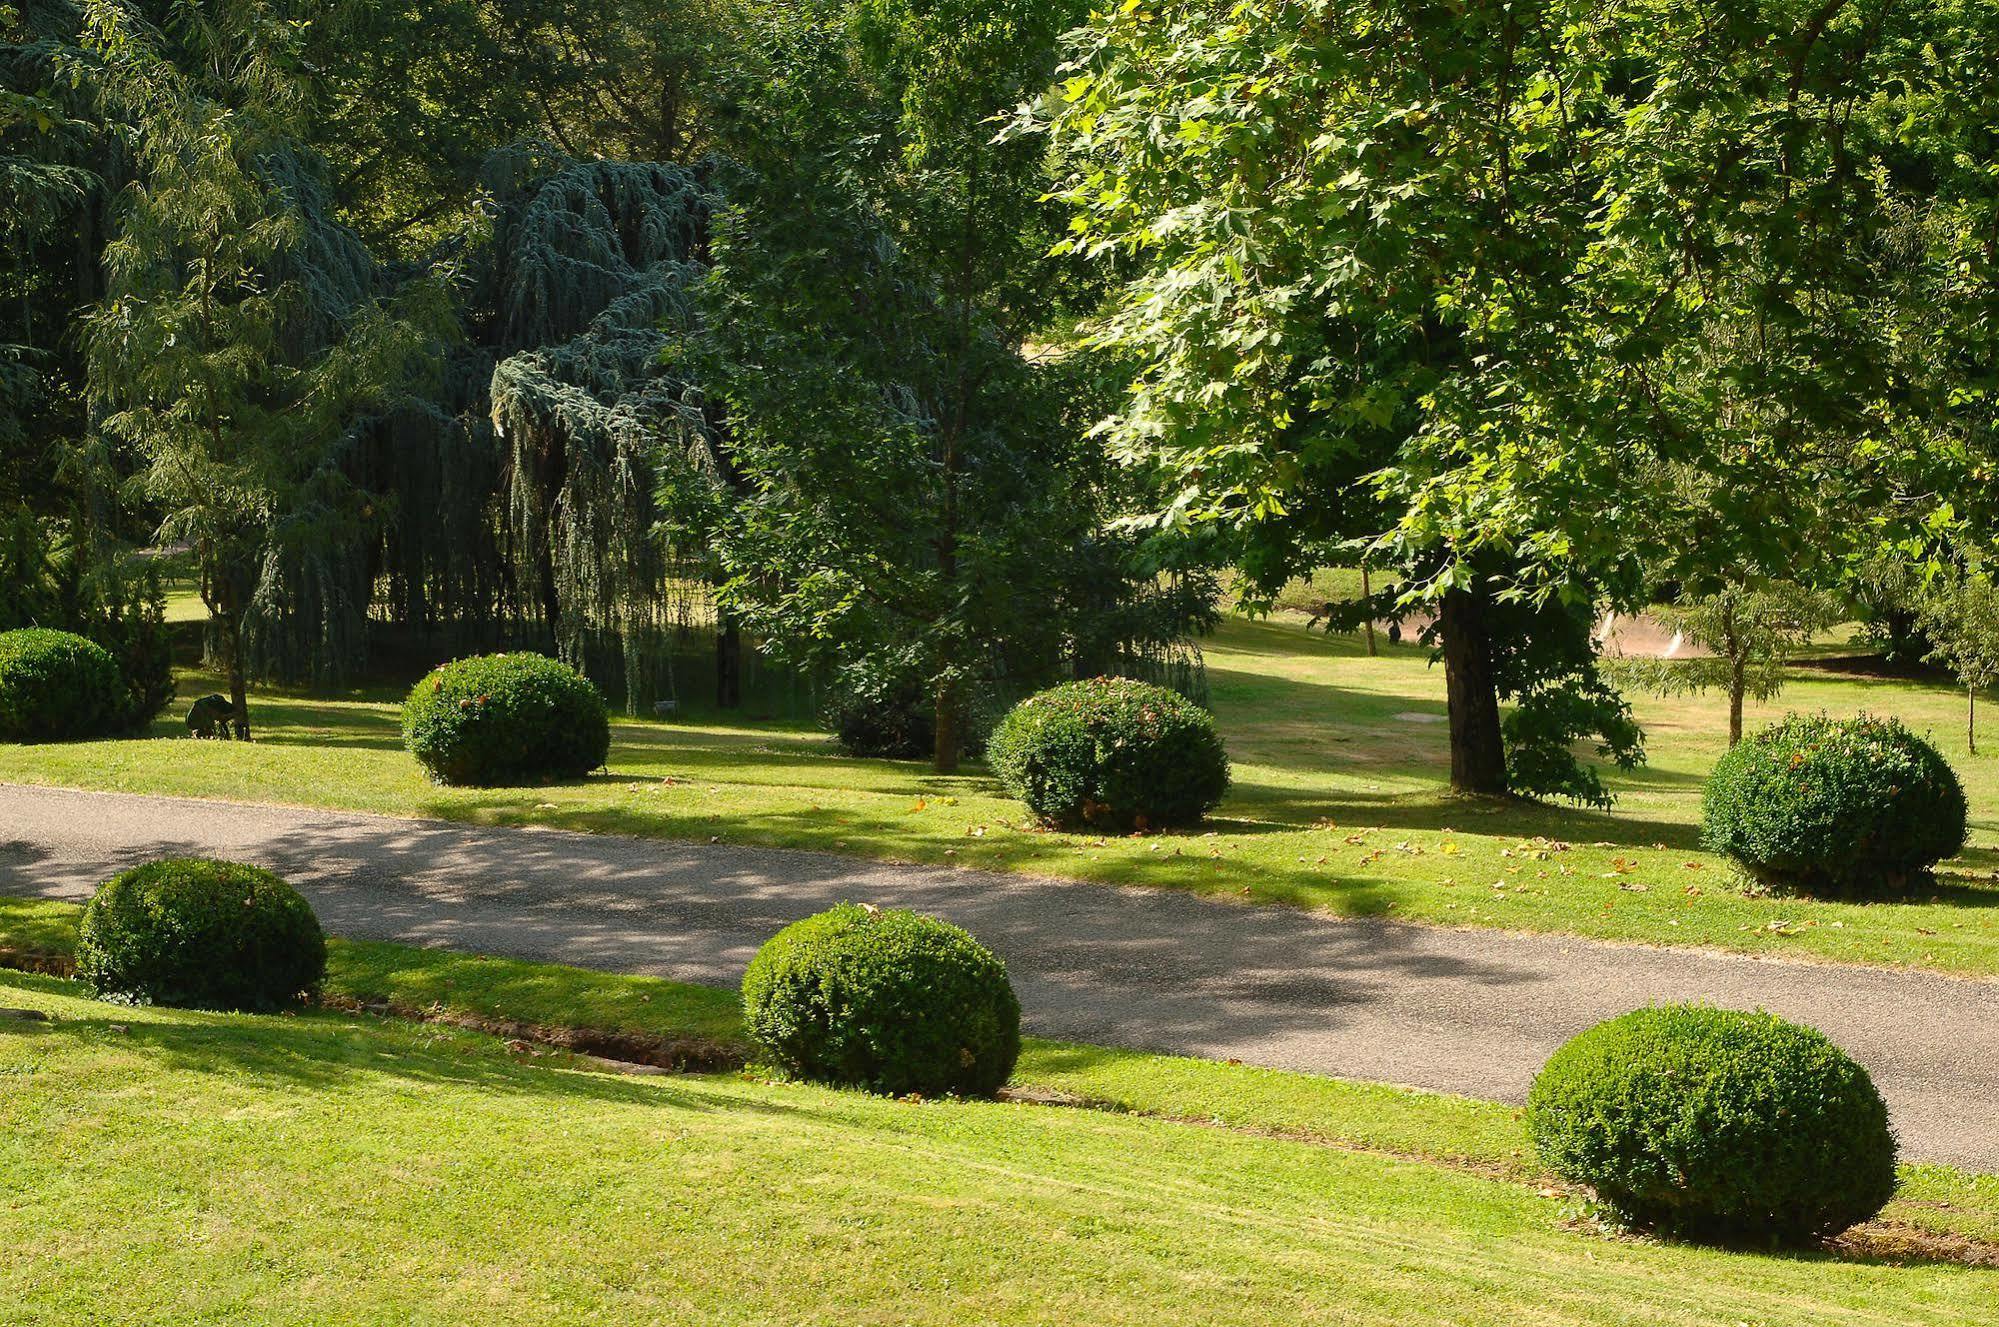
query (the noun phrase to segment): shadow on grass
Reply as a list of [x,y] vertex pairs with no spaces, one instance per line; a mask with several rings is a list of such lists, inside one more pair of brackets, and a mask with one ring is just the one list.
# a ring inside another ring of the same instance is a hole
[[[371,1079],[469,1088],[484,1093],[710,1112],[724,1109],[782,1116],[800,1113],[782,1103],[734,1097],[722,1104],[656,1076],[623,1076],[592,1070],[569,1070],[570,1058],[551,1051],[546,1059],[511,1054],[500,1040],[482,1034],[331,1012],[305,1011],[269,1016],[105,1007],[102,1013],[23,1025],[44,1042],[80,1041],[140,1055],[166,1070],[230,1076],[275,1089],[341,1090]],[[57,982],[52,993],[76,996],[75,986]]]
[[1601,843],[1630,847],[1659,847],[1682,852],[1700,851],[1699,826],[1686,822],[1513,799],[1461,797],[1446,793],[1417,795],[1344,791],[1315,794],[1263,784],[1246,784],[1223,806],[1223,812],[1249,813],[1268,820],[1217,819],[1215,825],[1228,824],[1233,832],[1307,829],[1327,822],[1342,828],[1378,828],[1433,832],[1452,831],[1500,837],[1543,838],[1579,843]]

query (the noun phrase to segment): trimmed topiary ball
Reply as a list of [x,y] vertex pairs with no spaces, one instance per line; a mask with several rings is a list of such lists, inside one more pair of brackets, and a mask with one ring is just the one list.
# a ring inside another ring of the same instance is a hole
[[1753,877],[1766,884],[1810,893],[1879,895],[1926,883],[1935,864],[1961,852],[1967,836],[1967,800],[1956,774],[1933,746],[1894,720],[1863,715],[1850,719],[1794,715],[1736,745],[1718,761],[1703,794],[1704,839],[1711,847],[1732,857]]
[[292,887],[268,871],[247,865],[198,859],[175,859],[146,864],[120,874],[101,886],[82,914],[76,950],[77,977],[102,998],[138,1003],[220,1010],[270,1010],[317,990],[326,970],[326,941],[312,908]]
[[611,742],[606,704],[594,685],[567,665],[535,653],[513,653],[463,659],[438,668],[413,687],[403,709],[402,724],[406,748],[441,784],[473,786],[523,785],[578,779],[605,765]]
[[1876,1214],[1894,1192],[1896,1150],[1885,1105],[1865,1070],[1818,1032],[1769,1015],[1690,1006],[1642,1009],[1598,1025],[1558,1049],[1531,1087],[1527,1125],[1543,1164],[1570,1181],[1589,1186],[1612,1212],[1629,1224],[1687,1237],[1733,1242],[1799,1244],[1825,1238]]
[[1117,832],[1148,831],[1195,824],[1219,803],[1229,784],[1228,756],[1209,713],[1171,690],[1129,679],[1097,678],[1053,688],[1026,699],[1004,717],[987,743],[988,762],[1004,787],[1045,823],[1062,828]]
[[920,914],[844,904],[786,928],[759,949],[743,979],[742,992],[748,1032],[772,1063],[804,1078],[895,1095],[991,1095],[1009,1078],[1020,1050],[1020,1010],[1002,961],[960,928]]
[[54,630],[31,628],[0,633],[0,740],[27,743],[59,742],[101,735],[117,721],[126,703],[125,685],[115,658],[102,647],[81,636]]

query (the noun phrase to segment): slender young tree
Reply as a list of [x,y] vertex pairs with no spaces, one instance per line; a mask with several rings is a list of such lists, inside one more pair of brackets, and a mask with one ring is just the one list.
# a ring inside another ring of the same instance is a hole
[[1999,683],[1999,589],[1988,576],[1971,572],[1956,572],[1927,589],[1919,600],[1919,616],[1925,635],[1934,643],[1930,659],[1950,669],[1965,688],[1967,700],[1966,731],[1969,754],[1976,755],[1976,701],[1978,693]]
[[1711,595],[1692,597],[1656,611],[1661,622],[1688,642],[1712,653],[1674,660],[1634,660],[1619,671],[1619,678],[1664,694],[1694,693],[1719,689],[1728,699],[1729,745],[1741,742],[1745,698],[1768,699],[1781,692],[1790,659],[1818,632],[1837,619],[1837,604],[1830,596],[1786,580],[1755,585],[1734,583]]
[[1051,78],[1066,7],[1029,0],[863,0],[847,9],[802,7],[778,36],[795,55],[759,110],[762,133],[746,142],[709,289],[707,383],[729,419],[737,459],[752,491],[728,542],[731,608],[774,639],[831,657],[851,685],[888,695],[911,683],[929,695],[937,770],[958,767],[972,683],[990,671],[993,650],[1047,625],[1046,599],[1032,608],[1060,554],[1053,541],[1079,527],[1057,494],[1069,487],[1058,381],[1024,353],[1025,341],[1058,310],[1062,285],[1045,257],[1054,237],[1043,146],[1027,142],[995,143],[996,118]]

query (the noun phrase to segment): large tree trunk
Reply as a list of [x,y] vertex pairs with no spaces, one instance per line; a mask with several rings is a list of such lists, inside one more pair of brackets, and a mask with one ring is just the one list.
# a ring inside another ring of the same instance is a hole
[[1508,789],[1496,683],[1493,670],[1488,601],[1482,593],[1454,590],[1447,592],[1441,604],[1439,622],[1448,700],[1452,788],[1457,792],[1481,795],[1504,795]]
[[545,546],[536,553],[536,568],[537,590],[551,648],[559,653],[562,647],[560,604],[552,555]]
[[716,704],[720,710],[733,710],[741,707],[742,640],[739,625],[725,613],[718,616],[716,644],[717,679],[716,684]]
[[247,683],[243,661],[242,638],[242,612],[232,605],[217,614],[218,641],[222,654],[221,663],[227,679],[232,712],[232,727],[235,738],[240,741],[250,740],[251,732],[247,701]]
[[252,736],[247,703],[247,683],[241,660],[240,624],[231,629],[236,641],[230,648],[230,659],[228,667],[228,677],[236,740],[247,741]]
[[957,772],[962,742],[959,721],[958,689],[955,682],[940,682],[936,691],[934,716],[935,732],[935,771],[943,775]]

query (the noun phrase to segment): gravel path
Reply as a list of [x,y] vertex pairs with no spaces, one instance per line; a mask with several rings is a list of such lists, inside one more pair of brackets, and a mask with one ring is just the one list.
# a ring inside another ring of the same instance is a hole
[[1032,1031],[1048,1036],[1248,1062],[1518,1101],[1549,1052],[1596,1020],[1651,1002],[1690,999],[1770,1010],[1821,1028],[1869,1067],[1890,1103],[1907,1157],[1999,1172],[1999,982],[1600,943],[1570,938],[1334,919],[1279,907],[1239,907],[1188,896],[962,870],[886,866],[823,854],[448,824],[258,806],[0,786],[0,892],[80,898],[116,867],[157,856],[199,854],[257,861],[299,884],[333,933],[540,959],[722,985],[734,983],[757,946],[783,925],[844,898],[921,909],[963,924],[1007,958]]

